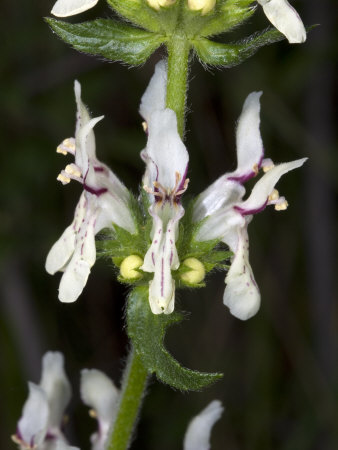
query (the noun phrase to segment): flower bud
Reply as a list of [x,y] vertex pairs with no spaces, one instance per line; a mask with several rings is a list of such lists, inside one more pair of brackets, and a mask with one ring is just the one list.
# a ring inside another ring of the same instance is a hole
[[159,11],[160,7],[165,7],[173,5],[176,1],[177,0],[147,0],[147,1],[149,5],[150,6],[155,9]]
[[204,280],[205,274],[205,270],[204,265],[197,259],[192,257],[184,260],[183,263],[186,267],[192,269],[188,271],[181,274],[181,279],[185,282],[189,283],[190,284],[197,284]]
[[188,0],[188,6],[190,10],[197,11],[201,11],[201,14],[204,15],[211,11],[215,6],[216,2],[216,0]]
[[143,263],[143,262],[142,258],[137,255],[130,255],[123,260],[120,267],[120,275],[124,278],[128,280],[136,280],[142,277],[142,274],[136,270],[134,269],[138,269]]

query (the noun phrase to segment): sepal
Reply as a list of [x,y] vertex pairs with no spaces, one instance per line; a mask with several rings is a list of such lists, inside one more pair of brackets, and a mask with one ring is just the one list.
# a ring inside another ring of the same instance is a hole
[[278,31],[274,29],[269,29],[260,34],[255,33],[248,38],[237,43],[227,44],[213,41],[203,38],[193,40],[192,42],[195,52],[202,63],[214,66],[220,66],[228,68],[238,65],[253,55],[262,47],[285,39],[285,37]]
[[[193,36],[206,37],[211,36],[230,31],[243,23],[253,15],[255,7],[250,6],[255,2],[252,0],[218,0],[214,8],[206,15],[201,15],[201,11],[187,11],[184,18],[187,30],[189,30],[189,34]],[[187,5],[185,9],[189,9]]]
[[156,374],[157,378],[163,382],[175,388],[185,391],[197,391],[215,382],[222,377],[222,374],[216,373],[203,373],[185,368],[176,360],[171,355],[164,346],[164,340],[167,329],[172,325],[181,321],[183,317],[175,312],[169,315],[156,315],[151,312],[148,299],[149,291],[147,286],[141,286],[134,289],[129,296],[127,310],[127,331],[130,338],[137,353],[141,359],[142,363],[150,373]]
[[136,28],[130,26],[110,19],[101,19],[85,22],[78,24],[73,24],[49,18],[45,19],[57,35],[64,41],[77,50],[86,53],[103,57],[112,61],[121,61],[131,65],[136,65],[143,64],[150,56],[164,41],[166,37]]

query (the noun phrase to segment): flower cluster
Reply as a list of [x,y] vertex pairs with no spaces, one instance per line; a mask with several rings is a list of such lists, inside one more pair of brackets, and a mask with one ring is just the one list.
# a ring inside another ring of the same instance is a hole
[[[191,227],[197,226],[198,231],[194,238],[197,242],[218,240],[226,244],[234,254],[231,266],[225,279],[224,303],[235,317],[245,320],[253,316],[260,307],[260,294],[249,263],[249,246],[247,228],[254,214],[261,211],[268,205],[273,205],[277,211],[287,209],[287,200],[280,196],[275,186],[282,175],[302,165],[306,158],[275,166],[271,159],[265,159],[260,129],[260,91],[249,94],[244,104],[237,128],[237,169],[222,176],[197,197],[193,205]],[[149,302],[153,314],[170,314],[174,310],[175,292],[175,282],[173,274],[180,266],[182,262],[176,248],[180,220],[184,214],[184,208],[181,201],[188,184],[187,176],[189,155],[177,131],[176,114],[165,106],[165,97],[167,78],[166,64],[163,60],[158,65],[141,102],[140,110],[148,137],[146,148],[140,154],[147,167],[143,179],[143,187],[147,194],[148,213],[153,226],[147,239],[150,243],[142,255],[130,255],[121,263],[121,273],[136,274],[135,279],[141,278],[143,274],[150,273],[149,290]],[[96,158],[93,125],[102,118],[91,119],[80,98],[80,85],[75,82],[75,94],[78,108],[75,140],[68,139],[58,148],[59,152],[72,152],[75,156],[75,164],[68,165],[58,178],[65,184],[72,178],[82,182],[84,190],[75,212],[74,220],[51,250],[47,258],[46,267],[51,274],[60,269],[65,272],[61,280],[59,295],[60,300],[68,302],[76,300],[85,284],[96,254],[94,235],[105,227],[121,227],[132,236],[137,230],[136,220],[130,205],[131,194],[112,172]],[[193,272],[203,279],[205,271],[202,263],[195,258],[186,258],[184,265],[192,270],[182,275],[182,279],[190,280]],[[257,182],[248,198],[243,200],[245,192],[244,183],[258,174],[261,169],[265,173]]]
[[[302,22],[297,12],[290,4],[287,0],[256,0],[262,7],[264,12],[268,19],[280,32],[284,34],[290,43],[303,43],[306,39],[306,31]],[[52,10],[52,14],[58,17],[65,17],[75,15],[83,12],[95,6],[99,0],[57,0]],[[206,15],[215,8],[216,0],[187,0],[188,7],[193,11],[201,11],[201,15]],[[176,3],[176,0],[147,0],[148,4],[156,10],[168,7]]]
[[[23,407],[22,415],[18,422],[16,434],[11,437],[21,450],[78,450],[80,449],[69,445],[61,429],[64,421],[64,411],[70,400],[71,394],[70,383],[64,371],[64,359],[62,354],[58,352],[47,352],[42,359],[42,372],[40,384],[29,383],[29,396]],[[81,373],[80,389],[82,401],[90,408],[90,416],[98,420],[98,430],[90,437],[92,450],[106,450],[110,435],[117,414],[120,396],[120,392],[108,376],[96,369],[84,369]],[[216,421],[220,419],[223,409],[220,401],[215,400],[190,422],[184,440],[184,450],[208,450],[210,446],[210,436],[212,427]]]

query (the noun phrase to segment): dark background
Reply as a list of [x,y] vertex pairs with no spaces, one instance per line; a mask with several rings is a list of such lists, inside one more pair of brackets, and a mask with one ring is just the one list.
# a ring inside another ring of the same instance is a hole
[[[242,322],[232,317],[222,303],[224,274],[211,275],[207,289],[177,294],[179,306],[191,313],[190,319],[172,330],[167,339],[167,347],[187,367],[208,371],[224,371],[224,379],[202,393],[181,394],[153,380],[146,398],[133,449],[168,450],[181,448],[187,422],[213,399],[221,399],[225,406],[225,413],[214,429],[212,441],[214,450],[333,450],[338,448],[337,367],[337,283],[336,260],[337,134],[335,125],[337,90],[335,66],[337,59],[337,0],[300,0],[293,3],[307,25],[318,23],[322,25],[309,34],[306,44],[291,46],[284,42],[265,48],[241,66],[228,70],[205,71],[195,60],[190,75],[187,145],[190,153],[190,193],[198,193],[217,177],[235,167],[235,124],[246,96],[253,90],[263,90],[261,128],[267,156],[278,162],[308,156],[309,160],[304,167],[284,177],[277,187],[291,204],[286,212],[276,212],[271,208],[256,216],[249,228],[252,266],[262,294],[262,308],[252,320]],[[34,2],[2,2],[1,27],[1,83],[0,296],[0,448],[14,448],[9,439],[15,428],[27,395],[27,380],[39,382],[41,357],[49,349],[62,351],[66,358],[66,369],[75,391],[69,410],[70,420],[66,433],[72,444],[88,450],[89,432],[97,427],[80,401],[78,392],[79,372],[84,367],[100,368],[119,383],[128,344],[122,324],[126,289],[112,280],[110,267],[99,261],[95,265],[84,293],[75,304],[63,305],[57,299],[58,275],[51,277],[44,270],[45,258],[49,249],[72,219],[81,189],[76,183],[63,187],[56,180],[57,173],[72,159],[55,154],[55,145],[74,133],[75,111],[73,79],[82,82],[83,98],[95,116],[104,114],[106,119],[95,128],[98,157],[109,165],[135,193],[144,168],[138,154],[146,143],[137,111],[139,100],[162,53],[157,53],[143,67],[130,69],[117,63],[111,64],[77,53],[54,36],[42,18],[48,15],[54,1],[38,0]],[[268,26],[260,8],[249,24],[230,36],[229,40]],[[111,14],[102,0],[93,10],[73,19],[77,22]]]

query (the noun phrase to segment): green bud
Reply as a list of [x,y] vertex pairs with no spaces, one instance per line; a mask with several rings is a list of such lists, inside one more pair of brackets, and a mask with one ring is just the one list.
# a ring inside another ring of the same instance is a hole
[[143,275],[139,272],[140,271],[134,270],[140,268],[143,263],[143,259],[137,255],[130,255],[123,260],[120,267],[120,274],[124,279],[131,280],[135,280],[140,279]]
[[147,0],[147,1],[149,5],[150,6],[155,9],[159,11],[160,7],[167,7],[172,5],[177,2],[175,1],[177,0]]
[[190,10],[197,11],[201,11],[201,14],[204,15],[211,11],[215,6],[216,2],[216,0],[188,0],[188,6]]
[[192,258],[188,258],[183,261],[183,265],[184,265],[192,270],[185,272],[180,276],[183,281],[189,284],[197,284],[203,281],[203,280],[205,276],[205,270],[204,266],[202,262],[195,258],[191,257]]

